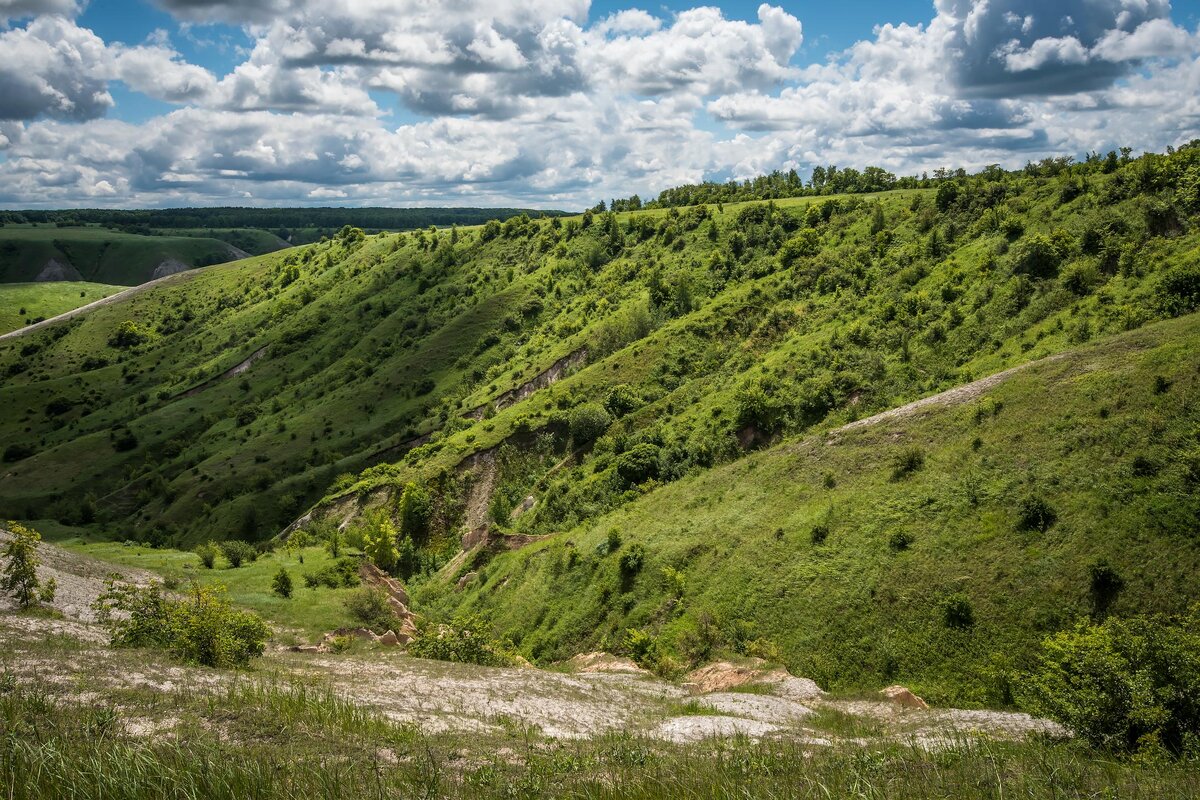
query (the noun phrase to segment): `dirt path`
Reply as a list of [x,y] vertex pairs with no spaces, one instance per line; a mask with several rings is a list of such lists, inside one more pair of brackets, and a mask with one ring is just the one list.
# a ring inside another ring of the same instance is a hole
[[83,314],[104,306],[110,305],[169,282],[181,280],[203,268],[193,268],[183,272],[174,273],[124,290],[39,322],[0,335],[0,341],[10,338],[14,338],[38,330]]
[[267,354],[268,346],[264,345],[255,350],[246,358],[234,366],[192,388],[186,390],[175,397],[191,397],[230,377],[235,377],[244,373],[256,362]]
[[921,409],[933,406],[948,406],[960,404],[976,398],[989,389],[1001,383],[1017,373],[1033,366],[1051,363],[1063,359],[1066,354],[1056,354],[1041,359],[1025,363],[939,393],[847,424],[830,431],[832,435],[894,419],[910,416]]

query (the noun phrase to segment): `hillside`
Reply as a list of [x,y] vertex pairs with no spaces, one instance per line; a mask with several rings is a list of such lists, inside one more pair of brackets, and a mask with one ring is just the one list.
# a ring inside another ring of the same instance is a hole
[[245,257],[246,253],[221,239],[197,236],[151,236],[118,232],[98,227],[62,227],[19,225],[5,225],[0,228],[0,283],[83,281],[131,286],[192,267],[225,262]]
[[0,284],[0,334],[17,329],[36,321],[49,318],[115,293],[125,287],[83,282],[60,281],[53,282],[14,284]]
[[[1196,565],[1185,453],[1194,441],[1195,321],[1148,325],[1198,306],[1200,149],[1187,148],[1166,156],[988,171],[922,188],[536,220],[520,217],[475,228],[367,236],[348,225],[331,241],[195,271],[67,322],[0,343],[3,461],[0,512],[12,517],[82,523],[124,538],[186,546],[215,536],[265,540],[285,528],[318,537],[342,521],[361,533],[393,517],[407,543],[397,568],[425,613],[485,610],[529,658],[548,662],[589,646],[629,650],[667,670],[717,647],[765,653],[837,687],[858,686],[901,675],[937,697],[1002,702],[1004,686],[980,677],[996,651],[1015,657],[1086,608],[1088,570],[1106,560],[1125,588],[1114,600],[1121,611],[1174,607],[1195,597],[1177,583]],[[855,429],[827,447],[810,435],[1003,370],[1063,353],[990,389],[987,398],[916,421]],[[1044,534],[1013,533],[1014,504],[1034,502]],[[1101,482],[1143,499],[1098,504],[1086,493]],[[1098,401],[1074,393],[1087,382]]]

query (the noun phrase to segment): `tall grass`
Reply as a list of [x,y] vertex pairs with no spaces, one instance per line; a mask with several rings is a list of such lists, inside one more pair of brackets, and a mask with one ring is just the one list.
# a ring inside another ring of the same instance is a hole
[[[77,704],[54,696],[43,688],[6,684],[0,698],[0,791],[13,800],[48,798],[74,800],[174,798],[466,798],[556,797],[563,798],[853,798],[899,800],[922,798],[1191,798],[1200,795],[1200,771],[1193,763],[1110,761],[1076,743],[1002,743],[962,739],[934,752],[903,744],[830,748],[789,741],[716,740],[689,746],[673,746],[624,734],[584,742],[552,742],[530,737],[427,737],[352,705],[324,688],[291,687],[269,680],[240,682],[193,705],[200,709],[199,724],[182,725],[154,737],[138,738],[126,733],[122,707]],[[173,700],[192,701],[184,692]]]

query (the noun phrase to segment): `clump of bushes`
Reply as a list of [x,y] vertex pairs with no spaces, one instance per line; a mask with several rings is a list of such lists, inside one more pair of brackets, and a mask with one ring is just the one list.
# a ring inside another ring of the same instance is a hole
[[360,581],[357,573],[358,567],[358,560],[352,557],[342,557],[332,564],[315,571],[307,573],[302,577],[307,588],[314,589],[322,586],[333,589],[345,587],[350,588],[359,585]]
[[584,445],[592,442],[607,430],[612,423],[612,417],[604,407],[596,403],[583,403],[572,410],[569,419],[569,427],[570,437],[576,446]]
[[116,330],[108,339],[109,346],[119,349],[129,349],[150,341],[153,337],[153,332],[129,319],[119,324]]
[[973,607],[968,596],[960,592],[947,597],[942,605],[942,612],[943,622],[946,627],[959,630],[965,630],[974,626],[975,622]]
[[225,595],[223,587],[209,587],[193,584],[182,598],[169,596],[161,583],[139,586],[122,582],[119,575],[112,575],[105,581],[104,590],[94,603],[98,620],[109,629],[112,645],[126,647],[149,647],[166,649],[182,660],[207,666],[226,668],[243,667],[263,652],[270,630],[260,617],[250,612],[232,608]]
[[291,576],[285,568],[281,566],[272,579],[272,592],[283,599],[290,599],[293,593],[293,582]]
[[255,561],[257,557],[257,552],[252,546],[245,542],[240,540],[228,540],[221,543],[219,547],[221,552],[229,562],[232,568],[239,568],[242,564]]
[[1017,699],[1031,711],[1051,717],[1073,729],[1078,736],[1093,745],[1117,753],[1163,753],[1194,758],[1200,757],[1200,616],[1195,608],[1188,615],[1106,619],[1102,624],[1080,623],[1072,630],[1062,631],[1046,639],[1036,668],[1021,681],[1023,692]]
[[458,616],[450,625],[437,625],[424,620],[418,625],[416,634],[408,646],[408,653],[417,657],[447,661],[492,666],[505,666],[513,663],[513,657],[498,643],[491,638],[486,624],[478,615]]
[[377,634],[396,629],[399,622],[388,600],[388,593],[379,587],[362,586],[343,601],[345,608],[356,620]]

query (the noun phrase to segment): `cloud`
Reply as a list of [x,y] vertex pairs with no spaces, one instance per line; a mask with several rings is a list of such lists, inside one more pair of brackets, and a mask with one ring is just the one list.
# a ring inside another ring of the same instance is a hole
[[79,12],[79,0],[0,0],[0,23],[7,20],[20,19],[51,14],[73,17]]
[[113,62],[114,68],[113,75],[134,90],[156,99],[174,103],[201,102],[212,96],[217,86],[217,80],[213,74],[204,68],[184,62],[177,52],[163,44],[130,48],[116,48]]
[[34,19],[27,27],[0,32],[0,119],[31,119],[41,116],[78,120],[92,119],[103,114],[114,104],[107,90],[108,55],[104,42],[90,31],[78,27],[64,18],[56,16],[42,16]]

